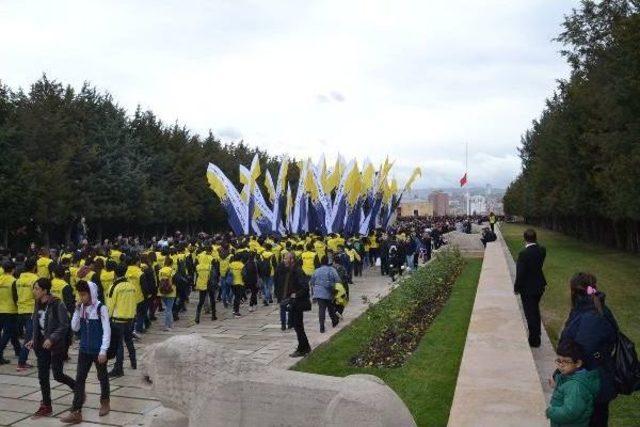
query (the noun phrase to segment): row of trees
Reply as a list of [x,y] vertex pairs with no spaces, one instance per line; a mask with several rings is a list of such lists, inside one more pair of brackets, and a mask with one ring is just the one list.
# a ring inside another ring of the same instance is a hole
[[[254,154],[258,153],[262,167],[277,175],[278,159],[243,143],[223,144],[210,132],[206,137],[200,137],[179,124],[166,125],[150,111],[142,111],[139,107],[131,116],[106,93],[101,93],[87,83],[78,91],[44,76],[31,86],[28,93],[22,90],[13,91],[0,82],[0,221],[3,245],[21,245],[35,238],[46,244],[50,240],[69,241],[78,218],[85,216],[93,238],[109,237],[121,233],[134,233],[147,236],[176,228],[188,231],[227,229],[225,215],[213,193],[209,190],[205,175],[207,162],[214,162],[238,185],[238,164],[250,164]],[[297,170],[291,170],[294,179]]]
[[535,223],[585,239],[596,241],[632,251],[640,251],[640,2],[636,0],[605,0],[601,1],[582,1],[581,6],[565,19],[562,32],[557,39],[566,48],[562,51],[572,68],[570,79],[560,81],[556,93],[547,102],[541,116],[523,136],[520,150],[523,172],[508,188],[504,200],[506,213],[523,216],[529,223]]

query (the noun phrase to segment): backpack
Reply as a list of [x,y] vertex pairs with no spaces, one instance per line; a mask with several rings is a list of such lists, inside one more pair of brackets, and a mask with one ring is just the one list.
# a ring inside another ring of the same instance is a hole
[[160,293],[164,295],[171,293],[173,289],[173,287],[170,279],[165,278],[161,279],[160,278],[159,291]]
[[[116,356],[118,345],[121,341],[122,337],[120,329],[114,327],[112,322],[110,330],[111,331],[109,347],[108,347],[106,355],[108,360],[114,359]],[[102,310],[103,304],[99,300],[97,306],[97,311],[101,319],[102,317]]]
[[640,390],[640,366],[634,344],[628,337],[618,330],[616,340],[613,349],[612,354],[614,370],[614,382],[616,389],[620,394],[629,395],[636,391]]

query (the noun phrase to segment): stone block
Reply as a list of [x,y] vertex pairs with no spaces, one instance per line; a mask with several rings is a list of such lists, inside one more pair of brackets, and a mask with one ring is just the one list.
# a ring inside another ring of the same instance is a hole
[[[405,427],[416,426],[412,416],[400,398],[379,378],[368,375],[353,375],[341,378],[283,370],[264,365],[243,357],[234,351],[223,349],[198,335],[175,336],[162,343],[148,347],[142,359],[141,372],[165,408],[171,409],[186,416],[189,426],[329,426],[369,427],[384,426]],[[158,415],[159,409],[144,418],[143,424],[150,427],[169,425]]]

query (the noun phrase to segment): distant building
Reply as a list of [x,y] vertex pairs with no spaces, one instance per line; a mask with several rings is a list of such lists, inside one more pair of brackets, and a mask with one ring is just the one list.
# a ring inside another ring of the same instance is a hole
[[469,202],[470,206],[470,214],[484,215],[488,214],[487,207],[487,202],[485,197],[480,195],[470,196]]
[[422,216],[433,216],[433,204],[425,200],[415,199],[410,200],[402,200],[397,210],[397,217]]
[[459,199],[451,199],[449,202],[448,214],[451,215],[462,215],[465,213],[463,204],[462,203]]
[[433,214],[436,216],[445,216],[448,214],[449,204],[449,195],[441,191],[433,191],[429,196],[428,200],[433,206]]

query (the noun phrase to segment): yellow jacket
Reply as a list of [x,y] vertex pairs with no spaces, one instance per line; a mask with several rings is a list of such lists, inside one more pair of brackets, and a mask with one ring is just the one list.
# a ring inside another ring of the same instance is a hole
[[144,300],[144,296],[142,292],[141,283],[141,279],[143,272],[140,267],[134,265],[130,265],[126,271],[125,276],[128,282],[135,287],[136,291],[136,304]]
[[233,285],[236,286],[244,286],[244,281],[242,277],[242,270],[244,266],[244,263],[240,261],[234,261],[230,263],[229,268],[232,275],[233,281]]
[[46,257],[39,257],[36,263],[37,267],[37,274],[38,278],[51,278],[51,275],[50,266],[53,262],[50,258]]
[[110,292],[110,296],[109,317],[115,322],[123,322],[133,320],[136,315],[136,310],[139,299],[138,291],[139,287],[132,283],[126,280],[121,280],[115,282]]
[[16,279],[10,274],[5,274],[3,273],[0,277],[0,314],[17,314],[18,312],[17,306],[13,298],[13,286],[12,286]]
[[174,284],[173,285],[173,280],[174,272],[171,267],[164,266],[160,269],[158,273],[159,281],[160,282],[166,278],[171,283],[172,289],[171,293],[165,294],[161,293],[159,289],[160,287],[160,283],[158,285],[158,292],[157,294],[159,297],[174,298],[176,297],[176,288]]
[[16,288],[18,296],[17,306],[18,314],[32,314],[34,311],[35,303],[35,299],[33,295],[33,285],[38,280],[38,276],[36,274],[29,272],[22,272],[16,282]]

